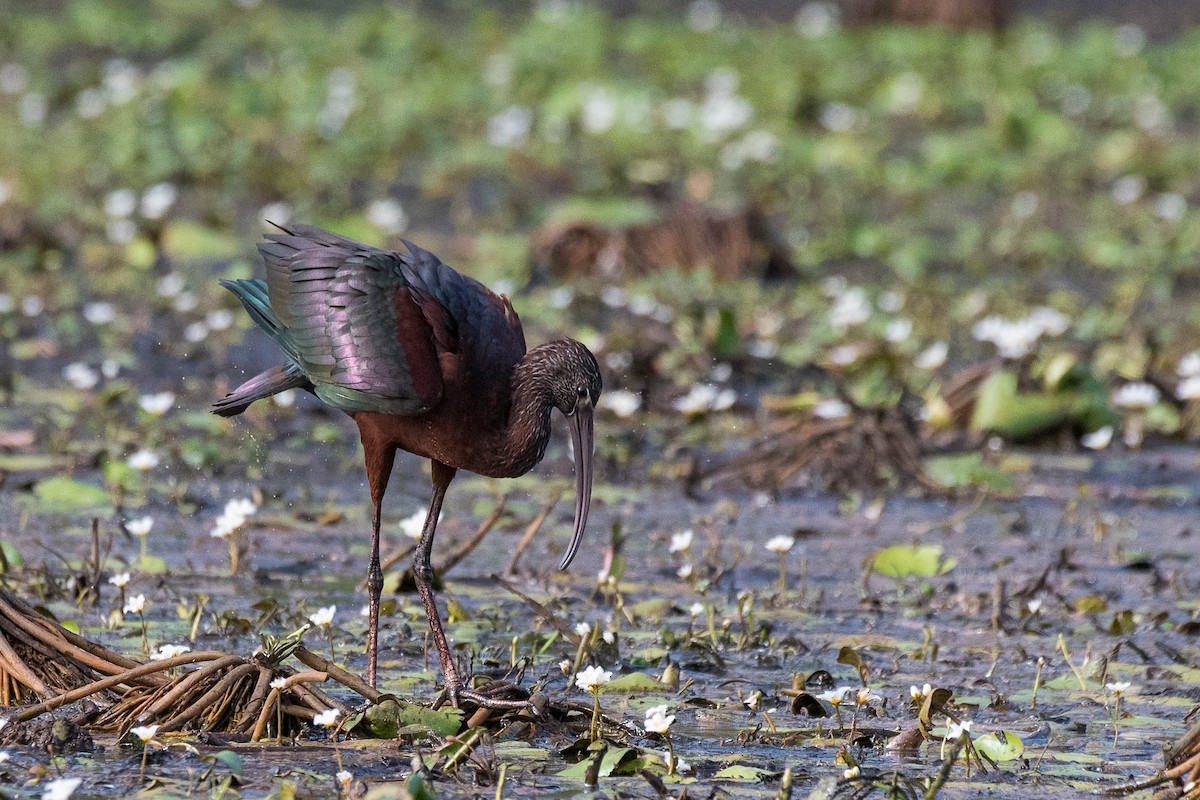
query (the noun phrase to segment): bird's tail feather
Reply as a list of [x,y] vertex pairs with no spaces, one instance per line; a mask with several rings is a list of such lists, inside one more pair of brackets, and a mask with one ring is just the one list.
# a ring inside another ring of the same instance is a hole
[[214,403],[212,410],[216,414],[227,417],[242,413],[251,403],[286,390],[298,388],[312,389],[311,383],[296,364],[290,362],[283,366],[275,367],[257,375],[242,384],[224,398]]
[[220,284],[229,290],[239,299],[254,322],[262,329],[277,339],[286,329],[272,308],[266,282],[260,279],[239,279],[235,280],[221,280]]

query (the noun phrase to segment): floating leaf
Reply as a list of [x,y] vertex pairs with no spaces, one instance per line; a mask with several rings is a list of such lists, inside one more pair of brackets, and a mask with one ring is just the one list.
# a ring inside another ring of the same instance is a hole
[[872,560],[871,568],[873,572],[897,578],[918,577],[931,577],[947,573],[956,566],[957,560],[952,557],[945,557],[943,547],[939,545],[896,545],[877,552]]
[[1025,750],[1023,741],[1014,733],[1005,731],[997,731],[985,734],[975,739],[973,743],[977,750],[996,762],[1009,761],[1020,758]]
[[[600,766],[598,777],[605,777],[615,774],[623,774],[628,761],[632,761],[636,755],[636,751],[632,748],[608,746],[603,755]],[[585,759],[558,773],[558,776],[583,780],[592,764],[594,756]]]
[[986,488],[1004,492],[1010,491],[1015,487],[1014,477],[992,465],[985,463],[980,453],[966,453],[928,458],[924,463],[926,473],[930,479],[946,487],[971,487]]
[[98,486],[63,477],[51,477],[38,482],[34,487],[32,494],[32,500],[38,511],[68,515],[81,515],[85,514],[100,515],[111,514],[114,509],[111,494]]
[[43,453],[27,453],[25,454],[0,454],[0,472],[34,472],[58,469],[67,466],[71,460],[65,456]]
[[0,572],[3,572],[14,567],[22,565],[24,561],[23,557],[14,545],[7,541],[0,541]]
[[837,657],[837,662],[854,667],[857,671],[864,686],[868,684],[870,671],[869,667],[856,650],[848,646],[841,647]]
[[777,773],[755,767],[743,765],[736,765],[723,768],[713,775],[713,779],[741,782],[756,783],[771,777]]
[[602,691],[606,694],[632,694],[661,692],[665,690],[663,684],[648,674],[640,672],[635,672],[618,677],[604,686]]

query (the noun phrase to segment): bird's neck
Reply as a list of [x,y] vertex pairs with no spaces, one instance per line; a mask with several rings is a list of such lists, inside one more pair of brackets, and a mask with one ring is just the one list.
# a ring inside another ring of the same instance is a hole
[[500,461],[503,465],[504,477],[513,477],[525,474],[543,458],[551,433],[550,417],[553,407],[549,373],[546,369],[545,359],[539,348],[528,352],[515,369],[513,375],[510,412],[501,447]]

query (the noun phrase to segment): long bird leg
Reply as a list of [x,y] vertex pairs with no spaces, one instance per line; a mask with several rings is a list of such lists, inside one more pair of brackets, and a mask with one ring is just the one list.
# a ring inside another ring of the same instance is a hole
[[444,677],[445,693],[453,707],[459,707],[461,700],[466,699],[481,707],[498,709],[505,708],[524,708],[530,704],[526,701],[508,701],[495,699],[474,691],[464,689],[457,665],[449,646],[440,617],[432,587],[433,572],[430,559],[433,541],[445,493],[458,470],[437,460],[431,460],[433,492],[419,543],[414,554],[412,571],[417,590],[421,597],[440,660]]
[[369,594],[368,684],[374,689],[377,684],[378,639],[380,600],[383,583],[383,576],[380,560],[380,534],[382,502],[394,462],[395,448],[370,444],[364,441],[365,458],[373,507],[371,556],[366,584]]

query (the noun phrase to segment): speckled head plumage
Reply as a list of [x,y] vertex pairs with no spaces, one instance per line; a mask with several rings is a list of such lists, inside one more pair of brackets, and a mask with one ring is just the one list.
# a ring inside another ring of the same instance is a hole
[[534,348],[518,368],[517,381],[527,381],[546,395],[553,406],[566,416],[570,425],[575,456],[576,502],[572,541],[560,564],[560,569],[566,569],[576,554],[589,513],[592,484],[593,437],[593,411],[602,391],[602,380],[598,363],[592,353],[581,343],[572,339],[559,339]]

